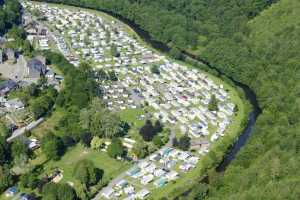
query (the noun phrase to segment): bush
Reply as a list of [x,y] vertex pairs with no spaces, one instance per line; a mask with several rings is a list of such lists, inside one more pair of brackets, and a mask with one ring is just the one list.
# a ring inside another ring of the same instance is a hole
[[181,137],[178,142],[178,147],[182,150],[186,151],[189,150],[190,146],[190,139],[191,141],[190,137],[189,137],[186,135],[185,135]]
[[115,158],[119,157],[124,156],[125,152],[125,150],[122,143],[120,139],[116,138],[114,138],[109,146],[108,145],[107,151],[108,155],[113,158]]
[[95,167],[93,162],[89,160],[82,160],[75,164],[73,175],[75,179],[76,179],[87,186],[89,186],[97,184],[100,179],[101,179],[103,175],[103,171]]
[[55,134],[49,133],[45,135],[42,140],[41,147],[44,153],[48,159],[58,160],[63,154],[65,149],[63,141],[59,137],[54,135]]
[[56,184],[51,182],[51,183],[46,184],[43,188],[42,194],[43,196],[43,200],[76,200],[77,198],[76,192],[74,190],[69,184],[63,183],[58,183]]
[[152,142],[153,140],[154,145],[158,147],[159,149],[162,145],[163,147],[163,141],[162,141],[160,136],[158,135],[157,135],[153,138]]

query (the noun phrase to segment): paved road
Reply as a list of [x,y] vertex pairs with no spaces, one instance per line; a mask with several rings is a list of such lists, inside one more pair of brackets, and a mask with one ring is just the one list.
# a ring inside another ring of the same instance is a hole
[[10,142],[16,138],[22,135],[27,131],[29,131],[36,127],[37,126],[42,122],[44,121],[44,118],[41,118],[37,120],[32,122],[26,126],[18,129],[14,131],[10,137],[6,139],[8,140],[5,141]]
[[[102,192],[106,190],[108,188],[113,188],[119,181],[123,179],[127,176],[126,172],[137,167],[139,164],[145,161],[149,161],[149,156],[145,158],[137,161],[130,169],[124,172],[123,172],[115,178],[109,182],[109,184],[105,187],[101,189],[93,199],[94,200],[100,200],[102,197]],[[162,147],[160,149],[153,153],[151,154],[157,153],[162,149],[166,147],[172,147],[172,142],[175,137],[176,137],[174,129],[171,129],[170,136],[169,134],[169,139],[168,143],[167,143]]]

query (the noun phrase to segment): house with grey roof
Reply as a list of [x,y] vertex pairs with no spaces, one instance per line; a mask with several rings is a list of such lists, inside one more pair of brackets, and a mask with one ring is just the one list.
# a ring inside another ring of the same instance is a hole
[[19,85],[16,82],[10,79],[5,81],[4,81],[0,83],[0,95],[4,95],[6,94],[17,87]]
[[44,76],[45,75],[47,70],[45,65],[40,59],[34,58],[27,62],[27,78],[38,79],[42,76]]
[[15,61],[15,53],[13,49],[7,49],[6,48],[5,53],[7,60],[11,61]]
[[23,109],[24,107],[24,105],[19,99],[15,98],[16,99],[7,100],[4,104],[5,107],[10,110],[14,110]]

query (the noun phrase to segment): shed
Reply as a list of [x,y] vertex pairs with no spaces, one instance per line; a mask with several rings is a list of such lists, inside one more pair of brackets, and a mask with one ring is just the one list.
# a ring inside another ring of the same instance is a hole
[[114,192],[115,191],[111,188],[109,187],[102,190],[104,191],[100,194],[107,199],[110,199],[111,196]]
[[139,191],[136,195],[139,199],[144,199],[150,194],[149,190],[145,189],[143,189]]
[[172,171],[168,173],[167,172],[166,176],[168,180],[175,180],[178,176],[178,172],[174,171]]
[[6,198],[7,197],[11,197],[17,194],[18,190],[16,186],[12,186],[14,187],[11,187],[8,189],[7,190],[5,193]]
[[14,81],[10,79],[5,81],[4,81],[0,83],[0,95],[4,95],[11,91],[12,90],[17,87],[17,83]]

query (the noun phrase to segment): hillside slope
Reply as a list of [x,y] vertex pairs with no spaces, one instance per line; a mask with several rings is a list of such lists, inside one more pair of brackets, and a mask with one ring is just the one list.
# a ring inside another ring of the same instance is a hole
[[259,15],[248,23],[249,33],[246,35],[241,35],[240,42],[230,41],[231,44],[224,47],[225,43],[220,49],[208,50],[207,59],[216,65],[222,66],[224,70],[248,84],[256,91],[260,104],[263,109],[263,113],[259,118],[252,137],[246,146],[239,154],[237,158],[227,170],[224,177],[218,177],[212,178],[209,195],[211,200],[216,199],[294,199],[300,199],[300,134],[299,130],[300,126],[300,19],[300,2],[295,0],[281,0],[281,1]]

